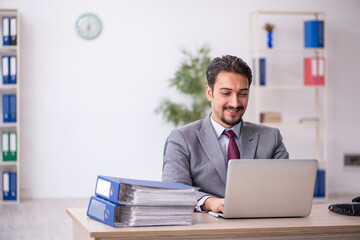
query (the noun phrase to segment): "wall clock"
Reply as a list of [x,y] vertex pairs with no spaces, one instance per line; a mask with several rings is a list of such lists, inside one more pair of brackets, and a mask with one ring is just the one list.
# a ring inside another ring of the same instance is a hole
[[86,13],[82,15],[81,15],[76,22],[76,29],[79,36],[85,39],[89,40],[97,38],[100,34],[102,30],[102,23],[100,19],[94,14],[90,13]]

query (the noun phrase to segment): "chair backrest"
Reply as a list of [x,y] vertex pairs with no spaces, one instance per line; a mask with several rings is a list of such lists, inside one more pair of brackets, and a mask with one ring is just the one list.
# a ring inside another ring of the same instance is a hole
[[165,156],[167,148],[168,142],[168,137],[165,142],[163,152],[163,156]]

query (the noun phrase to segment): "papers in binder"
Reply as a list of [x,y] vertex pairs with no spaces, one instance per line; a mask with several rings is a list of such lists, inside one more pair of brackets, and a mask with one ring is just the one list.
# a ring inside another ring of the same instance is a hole
[[190,225],[192,221],[192,214],[197,201],[196,196],[199,188],[178,183],[141,180],[98,176],[95,191],[96,196],[91,197],[88,208],[87,215],[92,218],[114,227],[129,226],[171,225]]
[[126,205],[116,204],[96,196],[92,196],[89,203],[87,214],[90,217],[97,220],[114,227],[135,226],[145,226],[168,225],[190,225],[192,220],[193,207],[189,206],[154,206]]
[[118,178],[102,176],[98,176],[95,193],[96,195],[106,199],[115,203],[133,205],[165,205],[169,206],[174,205],[193,206],[197,203],[196,194],[199,188],[178,183],[141,180]]

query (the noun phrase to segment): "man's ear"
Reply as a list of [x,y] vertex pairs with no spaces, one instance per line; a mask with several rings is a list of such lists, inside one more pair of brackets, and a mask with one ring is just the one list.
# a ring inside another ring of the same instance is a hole
[[208,84],[206,87],[206,96],[209,101],[212,101],[213,97],[213,93],[212,89]]

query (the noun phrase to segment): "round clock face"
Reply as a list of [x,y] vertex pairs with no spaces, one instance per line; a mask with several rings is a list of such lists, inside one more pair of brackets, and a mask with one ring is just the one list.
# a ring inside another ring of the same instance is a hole
[[102,24],[100,20],[96,15],[89,13],[80,16],[76,23],[76,28],[78,33],[82,38],[87,39],[93,39],[97,37],[98,37],[102,30]]

